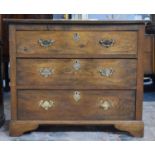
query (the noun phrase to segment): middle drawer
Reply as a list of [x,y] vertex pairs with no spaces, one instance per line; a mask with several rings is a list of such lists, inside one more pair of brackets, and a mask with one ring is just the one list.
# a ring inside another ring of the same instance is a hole
[[61,89],[74,89],[72,88],[81,89],[131,89],[131,88],[135,89],[136,83],[136,59],[17,59],[17,86],[21,86],[25,88],[40,88]]

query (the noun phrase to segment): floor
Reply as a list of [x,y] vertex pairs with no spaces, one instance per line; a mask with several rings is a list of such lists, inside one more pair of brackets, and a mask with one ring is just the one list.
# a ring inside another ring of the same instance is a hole
[[144,96],[144,105],[143,118],[145,125],[144,137],[142,138],[136,138],[131,136],[126,133],[121,132],[111,127],[96,127],[92,126],[80,127],[75,127],[67,126],[69,127],[51,126],[41,127],[36,131],[27,133],[19,137],[10,137],[8,132],[9,128],[10,112],[10,93],[4,94],[5,102],[4,101],[5,109],[6,122],[0,129],[0,141],[6,141],[10,140],[17,141],[39,141],[37,140],[44,141],[72,141],[70,140],[79,141],[130,141],[154,141],[155,139],[155,92],[151,93],[145,93]]

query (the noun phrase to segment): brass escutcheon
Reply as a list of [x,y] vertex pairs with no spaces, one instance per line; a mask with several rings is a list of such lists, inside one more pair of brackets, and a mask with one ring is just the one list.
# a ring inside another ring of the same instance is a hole
[[81,65],[80,66],[80,61],[79,60],[75,60],[73,64],[73,68],[77,71],[80,69]]
[[76,102],[78,102],[80,99],[81,98],[80,93],[79,91],[75,91],[73,94],[73,97]]
[[78,33],[74,33],[73,36],[74,41],[79,41],[80,39],[80,37]]

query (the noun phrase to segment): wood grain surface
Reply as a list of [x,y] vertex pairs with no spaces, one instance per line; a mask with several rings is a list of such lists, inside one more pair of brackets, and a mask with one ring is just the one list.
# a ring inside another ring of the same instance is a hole
[[[11,67],[12,116],[10,126],[10,135],[20,135],[25,132],[35,129],[40,125],[45,124],[57,124],[61,125],[66,124],[80,124],[84,125],[91,124],[106,125],[110,124],[121,130],[127,131],[134,136],[142,136],[144,129],[142,118],[143,84],[143,62],[144,40],[144,26],[142,22],[118,22],[72,21],[28,20],[9,20],[10,26],[10,45]],[[114,44],[107,48],[100,45],[99,41],[104,39],[109,40],[114,39]],[[42,38],[46,43],[53,38],[54,42],[51,46],[44,47],[37,41]],[[74,34],[77,34],[78,39],[74,40]],[[23,127],[26,129],[19,129]]]
[[[48,88],[55,89],[53,88],[66,89],[70,89],[74,88],[79,89],[135,89],[136,83],[136,67],[137,61],[134,59],[17,59],[17,86],[25,88]],[[53,70],[51,76],[45,77],[40,74],[40,69],[47,68]],[[101,75],[100,70],[105,69],[105,68],[113,70],[112,75],[108,77]],[[77,60],[80,65],[79,71],[73,67]]]
[[[137,53],[137,35],[136,31],[106,31],[102,30],[98,31],[80,30],[82,31],[76,30],[69,30],[71,31],[66,30],[66,31],[62,29],[63,30],[55,31],[18,31],[16,32],[17,38],[17,55],[36,55],[36,56],[41,55],[61,56],[78,55],[83,55],[92,56],[96,55],[101,56],[112,54],[120,54],[118,55],[124,54],[128,55]],[[100,45],[99,41],[104,40],[102,39],[109,40],[113,39],[114,43],[111,47],[107,48]],[[47,47],[42,47],[38,42],[39,39],[46,40],[53,40],[54,42],[51,46]],[[79,38],[79,40],[74,40],[74,35],[77,34]]]
[[[77,90],[80,94],[80,98],[78,102],[74,99],[74,94],[76,90],[51,90],[47,91],[43,90],[21,90],[19,91],[18,92],[18,120],[133,120],[135,117],[135,91],[105,91]],[[48,110],[47,110],[40,106],[40,102],[41,100],[46,101],[52,101],[54,102],[54,106],[49,108]],[[100,106],[102,105],[104,101],[109,102],[110,106],[109,109],[105,109]]]

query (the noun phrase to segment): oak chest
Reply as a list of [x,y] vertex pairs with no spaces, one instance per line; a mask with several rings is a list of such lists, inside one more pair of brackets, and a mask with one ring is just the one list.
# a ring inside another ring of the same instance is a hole
[[144,26],[142,22],[117,22],[89,21],[63,21],[41,20],[9,20],[10,42],[11,85],[12,107],[11,111],[12,115],[10,125],[10,136],[17,136],[23,134],[24,132],[36,129],[40,125],[46,124],[75,125],[113,125],[120,130],[127,131],[134,136],[143,136],[142,108],[143,94],[143,73],[142,62],[143,48]]

